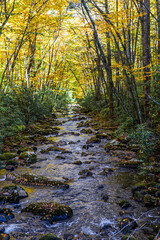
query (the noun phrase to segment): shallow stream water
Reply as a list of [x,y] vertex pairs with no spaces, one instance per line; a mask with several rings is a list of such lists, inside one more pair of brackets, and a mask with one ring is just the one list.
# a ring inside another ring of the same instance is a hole
[[[123,238],[119,228],[119,221],[122,218],[119,213],[122,209],[117,203],[124,199],[131,203],[132,207],[126,210],[126,214],[134,219],[138,219],[148,211],[145,206],[134,201],[131,197],[131,187],[139,181],[139,176],[132,170],[116,167],[112,164],[113,157],[106,153],[102,147],[109,141],[104,139],[99,143],[91,144],[87,150],[83,148],[87,140],[94,136],[94,133],[90,134],[79,133],[84,127],[78,128],[77,126],[81,121],[76,113],[69,112],[67,116],[59,116],[58,119],[61,122],[58,136],[50,135],[46,137],[60,143],[59,146],[71,152],[62,154],[54,151],[41,155],[40,151],[53,145],[51,144],[43,144],[39,146],[37,152],[38,162],[30,166],[16,169],[15,172],[19,174],[26,173],[31,173],[37,175],[42,175],[49,178],[64,181],[68,180],[69,184],[69,189],[56,189],[49,187],[26,187],[22,186],[29,194],[28,198],[21,200],[20,204],[12,204],[5,206],[10,208],[14,211],[15,217],[6,224],[3,224],[6,233],[10,234],[11,238],[19,240],[26,239],[38,239],[39,234],[48,233],[53,233],[64,239],[69,239],[66,234],[72,235],[77,239],[87,240],[91,239],[96,240],[119,239]],[[49,202],[53,201],[70,206],[73,210],[73,218],[50,225],[40,220],[40,217],[27,213],[21,213],[21,209],[33,202]],[[0,180],[0,187],[12,184],[11,182],[5,181],[6,171],[1,170]],[[83,177],[78,173],[84,169],[90,169],[92,176]],[[102,175],[104,168],[113,168],[113,171],[106,176]],[[105,202],[102,197],[107,194],[110,198]],[[83,163],[80,165],[75,165],[74,162],[79,160]],[[90,119],[84,116],[83,122]],[[62,158],[56,159],[57,155],[62,156]],[[148,239],[143,236],[139,239]]]

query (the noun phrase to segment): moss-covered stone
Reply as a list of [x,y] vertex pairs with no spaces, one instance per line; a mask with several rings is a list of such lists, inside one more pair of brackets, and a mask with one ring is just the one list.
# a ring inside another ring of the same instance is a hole
[[27,185],[32,186],[30,185],[35,186],[46,186],[59,188],[68,189],[69,187],[69,185],[60,181],[53,180],[49,180],[49,179],[42,176],[37,176],[29,174],[24,174],[22,175],[16,176],[16,178],[13,182],[17,184]]
[[60,159],[64,160],[66,158],[64,156],[58,155],[54,158],[56,159]]
[[128,218],[123,218],[120,223],[120,229],[122,229],[122,231],[124,234],[128,233],[132,232],[130,231],[134,229],[138,226],[136,222],[136,221],[133,220],[133,219],[126,217]]
[[0,156],[1,161],[2,160],[6,160],[4,161],[10,160],[16,157],[18,155],[15,153],[5,152],[7,153],[2,153]]
[[154,197],[149,194],[146,194],[144,197],[144,202],[146,206],[158,206],[159,204],[159,198]]
[[88,140],[87,140],[86,144],[96,143],[100,143],[102,141],[98,138],[94,137],[92,138]]
[[12,186],[7,186],[3,188],[0,192],[0,196],[2,200],[3,198],[4,204],[5,202],[14,203],[19,203],[20,199],[28,197],[28,195],[25,190],[21,187],[14,185],[10,185]]
[[2,208],[4,209],[0,209],[0,213],[1,217],[2,215],[6,217],[7,219],[7,221],[14,218],[14,214],[13,213],[10,209]]
[[84,177],[88,177],[93,175],[93,174],[90,170],[86,169],[82,170],[79,172],[79,176],[80,175]]
[[122,200],[117,204],[121,207],[125,204],[129,202],[125,200]]
[[81,133],[88,134],[92,134],[94,132],[90,129],[83,129],[79,132]]
[[25,163],[35,163],[37,160],[37,155],[33,152],[27,151],[29,152],[22,152],[20,155],[20,159],[26,160],[25,161]]
[[82,165],[82,162],[80,161],[76,161],[74,162],[73,163],[73,164],[78,165]]
[[59,204],[60,203],[51,202],[47,203],[42,202],[40,203],[35,203],[29,204],[26,208],[22,209],[22,212],[30,212],[34,214],[34,215],[38,215],[42,216],[42,220],[46,220],[50,222],[51,223],[58,221],[64,220],[72,217],[73,216],[73,212],[71,208],[67,206]]
[[8,234],[4,233],[0,233],[0,240],[9,240],[10,238],[10,236]]
[[39,239],[40,240],[62,240],[56,236],[57,235],[51,234],[46,234]]

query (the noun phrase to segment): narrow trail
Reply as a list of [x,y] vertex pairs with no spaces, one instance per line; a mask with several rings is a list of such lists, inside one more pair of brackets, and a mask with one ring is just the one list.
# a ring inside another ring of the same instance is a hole
[[[87,128],[83,126],[82,122],[91,120],[84,116],[70,111],[66,117],[62,115],[58,117],[60,130],[58,135],[52,135],[46,136],[51,140],[58,143],[59,147],[68,150],[58,152],[52,151],[45,153],[41,153],[42,149],[47,150],[53,144],[43,144],[39,146],[37,152],[38,162],[27,167],[18,168],[14,172],[18,174],[27,173],[44,176],[51,179],[53,179],[69,182],[69,189],[56,189],[49,187],[23,187],[30,196],[19,203],[21,204],[9,204],[5,206],[12,209],[16,217],[4,225],[5,232],[10,234],[11,238],[19,240],[26,239],[36,240],[40,234],[47,233],[53,233],[64,239],[100,240],[115,239],[122,239],[122,233],[116,234],[119,230],[119,222],[122,217],[120,214],[122,210],[118,204],[122,199],[127,201],[132,205],[125,211],[125,215],[137,220],[141,215],[147,211],[145,206],[134,201],[131,197],[131,187],[138,182],[139,178],[136,173],[132,170],[116,167],[112,162],[113,157],[105,152],[103,146],[109,141],[103,138],[100,143],[95,143],[86,145],[86,141],[95,135],[96,132],[89,134],[82,133],[81,130],[90,128],[89,123]],[[41,220],[39,216],[34,216],[28,213],[21,213],[21,209],[33,202],[50,202],[53,201],[70,206],[73,210],[73,217],[67,220],[58,222],[52,225],[49,225]],[[3,181],[6,173],[2,172],[1,177],[0,187],[12,184],[8,181]],[[143,240],[148,239],[140,232]],[[82,127],[78,127],[81,122]],[[106,174],[103,172],[109,172]]]

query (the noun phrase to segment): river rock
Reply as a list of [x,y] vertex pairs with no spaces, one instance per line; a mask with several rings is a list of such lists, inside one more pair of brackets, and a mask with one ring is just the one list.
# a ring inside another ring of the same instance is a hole
[[104,195],[103,198],[104,202],[107,202],[109,198],[109,196],[108,195]]
[[[0,209],[0,215],[2,220],[3,217],[3,216],[8,220],[6,221],[13,219],[14,218],[14,214],[13,213],[10,209],[6,208],[2,208],[4,209]],[[4,221],[0,221],[2,222]]]
[[37,156],[34,152],[30,151],[26,152],[22,152],[20,155],[20,159],[26,160],[25,161],[25,163],[35,163],[37,160]]
[[53,234],[47,234],[43,235],[43,236],[38,239],[40,240],[63,240],[59,238],[55,235]]
[[34,215],[38,215],[42,216],[42,220],[44,220],[52,224],[54,222],[64,220],[72,217],[73,216],[73,212],[71,208],[67,206],[59,204],[60,203],[50,202],[42,202],[38,203],[33,203],[29,204],[26,208],[22,209],[22,212],[30,212],[34,214]]
[[15,185],[11,185],[13,186],[7,186],[2,189],[0,193],[1,198],[2,197],[5,197],[5,201],[9,202],[10,203],[19,203],[20,199],[28,197],[28,195],[23,188],[20,187]]
[[5,233],[1,233],[0,236],[0,240],[9,240],[10,238],[10,236],[9,235]]
[[81,130],[80,133],[88,134],[92,134],[94,132],[90,129],[85,129],[85,128]]
[[93,174],[90,170],[86,169],[82,170],[79,172],[79,176],[80,175],[84,177],[88,177],[93,175]]
[[136,222],[137,221],[132,220],[134,219],[128,218],[123,218],[120,223],[120,229],[122,229],[122,231],[124,234],[132,232],[130,231],[134,229],[138,226]]
[[101,141],[99,138],[93,137],[89,139],[88,139],[86,143],[87,144],[96,143],[100,143]]
[[14,165],[8,165],[4,168],[9,171],[14,171],[15,167]]
[[144,204],[147,206],[158,206],[159,204],[159,198],[154,197],[149,194],[146,194],[144,197]]
[[73,164],[78,165],[82,165],[82,162],[80,161],[76,161],[74,162],[73,163]]

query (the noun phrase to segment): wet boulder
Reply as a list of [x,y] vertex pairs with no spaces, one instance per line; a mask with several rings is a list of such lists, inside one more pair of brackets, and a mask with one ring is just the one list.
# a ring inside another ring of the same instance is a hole
[[103,169],[103,170],[100,174],[100,175],[107,176],[109,174],[113,173],[114,169],[113,171],[113,168],[107,168]]
[[137,228],[138,225],[137,225],[136,221],[132,219],[127,217],[128,218],[123,218],[120,223],[120,228],[124,234],[132,232],[130,231],[134,229]]
[[43,236],[38,239],[40,240],[62,240],[55,235],[53,234],[46,234],[44,235]]
[[54,221],[55,222],[67,219],[72,217],[73,216],[73,212],[71,208],[65,205],[62,205],[58,203],[52,202],[42,202],[38,203],[33,203],[29,204],[26,208],[22,209],[22,212],[30,212],[34,214],[34,215],[38,215],[42,216],[42,220],[44,220],[50,223],[51,225]]
[[20,154],[20,159],[24,160],[26,164],[27,163],[35,163],[37,160],[37,156],[34,152],[30,151],[26,152],[24,152]]
[[4,199],[3,198],[5,204],[5,202],[14,203],[19,203],[20,199],[28,197],[28,195],[23,188],[20,187],[15,185],[11,185],[13,186],[7,186],[3,188],[0,192],[0,196],[2,200],[3,197]]
[[99,143],[102,141],[100,139],[96,137],[91,137],[93,138],[88,139],[86,143],[86,144]]
[[109,196],[107,194],[103,196],[104,203],[105,202],[107,202],[109,198]]
[[122,209],[127,209],[132,206],[129,202],[125,200],[121,200],[118,204]]
[[81,130],[80,133],[88,134],[92,134],[94,132],[90,129],[85,129],[85,128]]
[[93,174],[90,170],[86,169],[82,170],[79,172],[79,176],[80,175],[83,177],[88,177],[93,175]]
[[[10,209],[4,208],[5,209],[0,209],[0,222],[2,223],[3,222],[7,222],[9,220],[13,219],[14,218],[14,214],[13,213]],[[2,221],[5,219],[6,221]]]
[[78,165],[82,165],[82,163],[79,159],[78,161],[73,162],[73,164]]
[[10,236],[9,235],[5,233],[1,233],[0,236],[0,240],[9,240],[10,238]]

